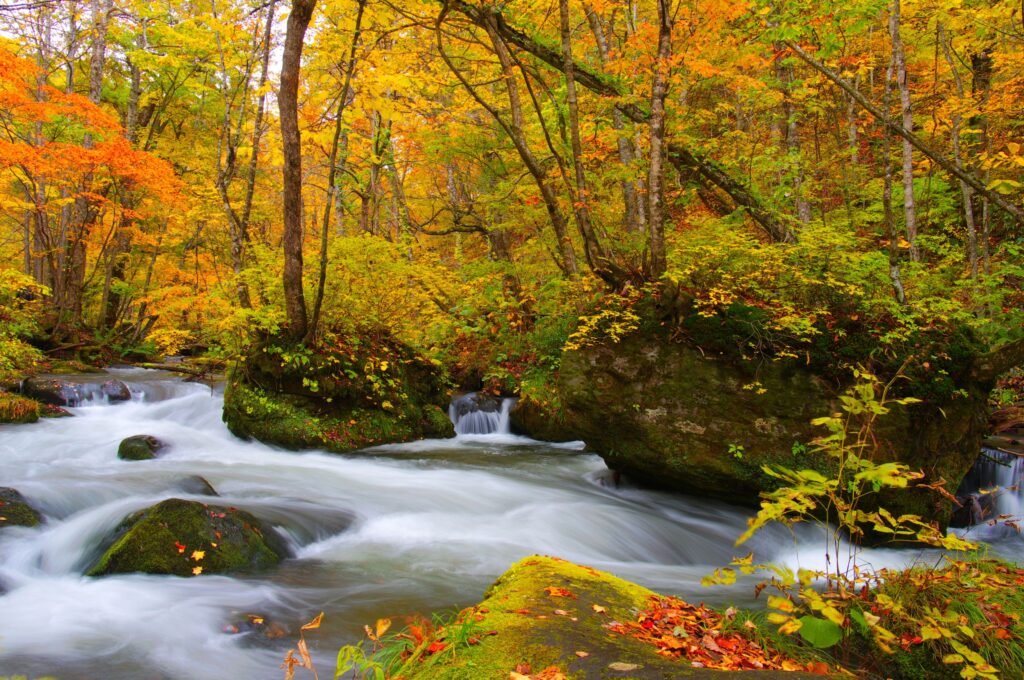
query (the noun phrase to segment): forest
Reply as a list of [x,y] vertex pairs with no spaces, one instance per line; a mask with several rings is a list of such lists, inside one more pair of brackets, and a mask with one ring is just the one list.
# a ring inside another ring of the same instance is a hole
[[[54,634],[68,650],[43,650],[0,622],[0,673],[66,677],[276,677],[337,670],[337,677],[482,678],[705,677],[712,669],[908,678],[1024,676],[1024,544],[1019,535],[1024,376],[1024,5],[1006,0],[163,0],[9,0],[0,6],[0,424],[0,570],[0,605],[37,637],[58,612],[70,612]],[[88,646],[75,622],[107,617],[76,610],[105,584],[130,600],[140,572],[164,575],[105,627],[130,641],[117,653]],[[202,623],[145,653],[143,594],[179,600]],[[210,643],[230,627],[245,642]],[[215,573],[253,575],[216,586]],[[468,521],[494,531],[463,534]]]

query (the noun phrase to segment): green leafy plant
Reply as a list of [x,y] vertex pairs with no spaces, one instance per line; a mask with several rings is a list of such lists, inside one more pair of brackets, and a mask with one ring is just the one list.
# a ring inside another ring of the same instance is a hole
[[[878,537],[929,545],[951,551],[973,551],[976,546],[954,535],[945,534],[916,515],[894,515],[878,504],[879,492],[908,489],[924,476],[899,463],[878,461],[874,433],[878,419],[896,406],[910,406],[919,400],[890,396],[900,375],[885,383],[861,367],[854,371],[855,384],[839,399],[841,411],[812,421],[827,431],[811,443],[811,453],[828,457],[831,475],[808,469],[794,470],[780,466],[764,466],[764,472],[782,482],[778,489],[764,494],[760,509],[736,543],[740,546],[769,523],[793,524],[812,521],[826,528],[827,570],[793,570],[783,566],[755,564],[751,555],[734,560],[729,568],[720,569],[704,580],[705,584],[735,583],[737,573],[768,572],[770,580],[760,583],[757,591],[770,586],[778,593],[768,597],[768,621],[777,625],[781,634],[798,634],[805,643],[819,649],[832,648],[857,633],[867,636],[876,647],[887,653],[932,641],[941,648],[941,664],[960,665],[962,678],[996,678],[996,668],[987,662],[967,620],[948,606],[920,605],[904,597],[905,591],[894,587],[903,572],[874,571],[858,562],[858,546],[868,530]],[[943,578],[955,578],[955,571]]]

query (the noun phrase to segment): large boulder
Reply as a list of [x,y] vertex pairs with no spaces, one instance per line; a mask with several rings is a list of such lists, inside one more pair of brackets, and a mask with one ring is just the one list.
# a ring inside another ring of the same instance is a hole
[[556,397],[552,395],[548,400],[541,400],[528,396],[524,396],[517,400],[510,411],[509,417],[511,426],[514,432],[525,435],[538,440],[552,442],[566,442],[578,439],[567,427]]
[[[634,621],[638,612],[651,607],[655,592],[592,568],[549,557],[533,556],[516,563],[494,583],[481,603],[462,612],[461,618],[475,633],[468,644],[456,638],[428,639],[427,651],[402,667],[398,673],[408,680],[460,680],[519,677],[537,673],[537,677],[592,678],[684,678],[701,679],[756,678],[760,680],[796,680],[813,677],[810,673],[763,670],[754,672],[714,670],[693,666],[687,658],[667,658],[657,647],[627,635],[612,632],[613,622]],[[452,654],[448,648],[454,644],[459,648]],[[431,655],[430,648],[441,650]]]
[[111,538],[111,544],[99,559],[86,573],[92,576],[137,572],[186,576],[262,570],[276,565],[287,553],[286,545],[276,533],[251,514],[233,507],[225,507],[172,498],[124,518]]
[[76,406],[82,398],[78,385],[68,381],[54,378],[32,377],[25,380],[20,388],[24,395],[40,402],[57,406]]
[[[773,488],[778,482],[763,472],[765,464],[830,473],[828,457],[810,452],[807,445],[824,431],[811,425],[811,420],[838,411],[837,397],[847,385],[807,369],[796,361],[751,361],[704,351],[654,333],[635,333],[616,344],[606,343],[565,353],[561,364],[559,390],[567,429],[601,455],[611,468],[649,485],[756,506],[761,492]],[[875,433],[880,460],[899,461],[925,473],[927,482],[942,482],[952,494],[978,455],[987,424],[987,385],[964,379],[952,385],[947,396],[926,393],[922,404],[896,408],[878,423]],[[946,524],[952,505],[925,490],[903,490],[880,501],[896,513],[914,513]],[[905,381],[912,387],[930,387],[929,382]]]
[[224,419],[232,433],[243,438],[251,438],[292,449],[318,448],[340,453],[375,445],[408,441],[424,437],[454,437],[454,430],[445,410],[448,401],[443,371],[383,331],[364,331],[333,335],[333,341],[325,341],[314,353],[279,336],[266,338],[255,346],[230,371],[225,392]]
[[0,487],[0,528],[7,526],[26,526],[30,527],[38,525],[42,521],[42,517],[17,490],[7,487]]
[[144,460],[149,460],[155,458],[158,452],[165,448],[166,444],[157,438],[150,435],[135,435],[126,438],[120,442],[117,453],[118,458],[125,460],[131,460],[135,461]]
[[112,403],[127,401],[131,399],[131,394],[127,385],[121,381],[112,379],[101,383],[78,382],[62,379],[43,377],[32,377],[25,380],[21,387],[22,394],[42,403],[59,407],[69,406],[74,407],[91,398],[103,398]]

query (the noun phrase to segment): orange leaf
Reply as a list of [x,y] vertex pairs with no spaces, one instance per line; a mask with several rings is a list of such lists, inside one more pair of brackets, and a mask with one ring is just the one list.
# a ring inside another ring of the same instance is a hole
[[320,627],[324,614],[322,611],[312,621],[300,627],[302,631],[316,629]]
[[549,586],[544,589],[547,594],[552,597],[558,597],[575,598],[576,596],[569,590],[561,587]]

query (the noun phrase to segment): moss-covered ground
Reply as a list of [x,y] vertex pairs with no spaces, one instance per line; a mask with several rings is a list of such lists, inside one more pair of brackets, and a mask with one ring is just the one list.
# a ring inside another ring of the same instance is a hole
[[[663,656],[654,646],[610,629],[614,622],[632,621],[657,595],[647,589],[604,572],[551,557],[532,556],[512,566],[488,591],[483,602],[462,612],[458,620],[421,642],[406,660],[391,668],[388,675],[406,680],[507,680],[514,671],[528,676],[552,669],[568,678],[754,678],[765,680],[812,678],[805,672],[757,671],[724,671],[695,667],[688,662]],[[409,644],[400,636],[392,644]]]

